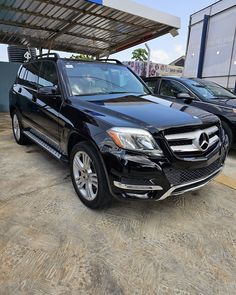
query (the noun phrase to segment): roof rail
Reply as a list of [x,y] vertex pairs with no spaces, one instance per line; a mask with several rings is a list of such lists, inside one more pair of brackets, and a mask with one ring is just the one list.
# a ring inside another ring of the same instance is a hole
[[34,57],[34,59],[38,59],[46,57],[53,57],[57,59],[61,58],[60,57],[58,53],[46,53],[44,54],[38,55]]
[[96,61],[100,61],[105,62],[113,61],[117,63],[116,64],[122,65],[124,64],[120,61],[116,59],[109,59],[105,58],[107,59],[96,59]]

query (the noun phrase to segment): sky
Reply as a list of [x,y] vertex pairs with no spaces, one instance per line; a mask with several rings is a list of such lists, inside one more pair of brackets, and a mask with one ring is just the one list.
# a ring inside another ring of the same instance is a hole
[[[172,14],[181,18],[181,28],[179,31],[179,36],[173,38],[170,34],[160,37],[148,42],[148,44],[151,49],[151,60],[155,62],[167,64],[171,62],[181,56],[185,54],[188,32],[189,17],[193,13],[217,1],[213,0],[134,0],[134,1],[152,8],[155,8],[164,12]],[[126,61],[131,59],[132,55],[132,51],[136,48],[145,48],[143,44],[137,46],[110,56],[112,58],[116,58],[122,61]],[[0,61],[8,61],[7,52],[7,46],[0,44]],[[72,54],[64,53],[59,54],[64,57],[70,57]]]

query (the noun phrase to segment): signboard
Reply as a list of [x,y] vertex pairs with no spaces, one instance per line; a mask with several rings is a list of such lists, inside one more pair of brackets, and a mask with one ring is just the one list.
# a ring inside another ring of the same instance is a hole
[[[147,75],[151,77],[154,76],[168,76],[166,75],[173,76],[182,76],[183,74],[183,67],[180,67],[162,64],[156,63],[152,63],[151,61],[149,71],[149,75]],[[140,76],[146,77],[147,67],[147,62],[139,61],[125,61],[123,63],[131,68],[134,72]]]

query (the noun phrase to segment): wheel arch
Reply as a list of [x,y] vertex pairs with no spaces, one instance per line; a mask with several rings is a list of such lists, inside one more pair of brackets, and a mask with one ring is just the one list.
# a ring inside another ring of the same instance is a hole
[[236,139],[236,134],[235,127],[232,123],[231,121],[226,118],[222,116],[219,115],[219,119],[220,118],[222,122],[226,123],[229,127],[232,133],[232,143],[230,144],[234,144]]
[[218,117],[219,117],[221,121],[223,121],[227,124],[228,124],[231,129],[234,136],[235,136],[236,133],[234,131],[234,126],[230,120],[225,117],[221,115],[218,115]]
[[100,151],[98,146],[94,140],[90,137],[82,135],[76,132],[72,132],[74,133],[70,134],[67,147],[68,158],[70,159],[70,155],[74,145],[80,142],[87,141],[92,144],[92,145],[96,150],[103,166],[109,189],[110,193],[114,196],[113,192],[112,191],[108,173],[105,162]]
[[67,152],[69,158],[74,145],[80,142],[86,141],[90,141],[90,139],[76,132],[74,132],[70,134],[68,139],[67,148]]
[[9,107],[10,116],[12,117],[13,115],[13,113],[16,109],[16,107],[12,105]]

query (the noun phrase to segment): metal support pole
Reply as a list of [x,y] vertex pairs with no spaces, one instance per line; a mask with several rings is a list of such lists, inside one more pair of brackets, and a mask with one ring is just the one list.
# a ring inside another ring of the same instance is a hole
[[206,44],[207,34],[209,19],[210,16],[205,14],[203,22],[203,26],[201,40],[200,50],[199,59],[197,75],[197,78],[202,78],[203,69],[205,53]]
[[150,67],[151,52],[151,50],[147,43],[145,43],[145,45],[148,51],[148,59],[147,64],[146,77],[149,77]]

